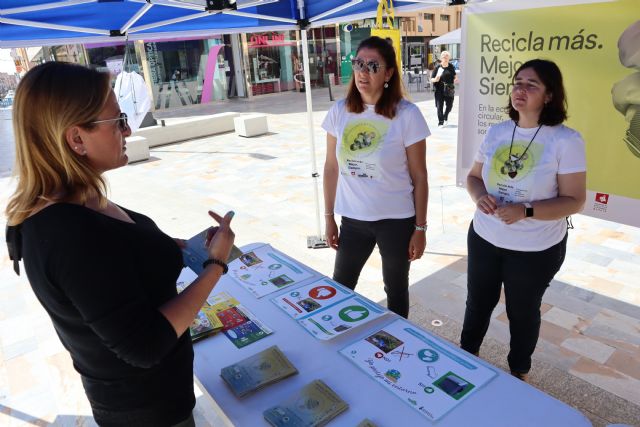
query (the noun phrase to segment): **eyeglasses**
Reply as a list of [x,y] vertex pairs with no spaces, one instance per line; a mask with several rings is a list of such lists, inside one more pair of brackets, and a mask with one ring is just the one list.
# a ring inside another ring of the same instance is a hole
[[377,61],[372,61],[366,62],[361,59],[357,58],[352,58],[352,70],[359,72],[364,72],[366,69],[370,73],[375,74],[381,69],[379,68],[384,68],[384,65],[379,64]]
[[128,117],[126,113],[122,112],[117,118],[111,119],[100,120],[91,122],[88,124],[96,124],[109,122],[118,121],[118,126],[120,131],[123,132],[127,130],[128,128]]

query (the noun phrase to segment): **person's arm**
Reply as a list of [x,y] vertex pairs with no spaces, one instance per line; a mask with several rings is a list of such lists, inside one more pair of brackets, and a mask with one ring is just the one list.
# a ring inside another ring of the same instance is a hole
[[[557,175],[558,185],[558,197],[531,202],[534,212],[533,218],[540,220],[556,220],[580,212],[584,206],[586,198],[586,172],[576,172],[578,173],[561,174]],[[504,222],[508,224],[514,223],[525,218],[525,204],[510,204],[497,209],[497,216]]]
[[[428,197],[428,177],[426,163],[426,142],[424,139],[406,148],[409,171],[414,188],[413,193],[416,216],[416,224],[421,225],[426,224]],[[415,230],[411,238],[408,250],[409,261],[413,261],[421,258],[424,252],[426,245],[426,232]]]
[[338,229],[334,216],[334,208],[339,169],[336,153],[337,138],[329,133],[327,133],[327,145],[326,158],[324,167],[323,184],[325,211],[325,232],[328,243],[332,248],[337,250],[339,242]]
[[432,72],[431,75],[431,82],[434,83],[439,82],[440,78],[440,76],[437,76],[437,71],[438,73],[439,66],[436,66]]
[[[158,308],[160,312],[172,326],[179,338],[189,327],[223,273],[222,265],[210,264],[203,271],[194,282],[178,295]],[[208,244],[209,258],[225,262],[229,257],[235,236],[230,227],[230,222],[233,217],[233,212],[227,213],[224,218],[211,211],[209,213],[220,225]]]
[[483,163],[475,161],[467,177],[467,190],[473,201],[481,212],[492,216],[497,208],[497,200],[487,192],[482,176]]

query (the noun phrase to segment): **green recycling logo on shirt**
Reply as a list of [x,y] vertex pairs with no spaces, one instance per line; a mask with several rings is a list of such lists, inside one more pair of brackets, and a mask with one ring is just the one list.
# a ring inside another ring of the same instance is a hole
[[364,120],[353,120],[347,124],[343,132],[339,155],[340,171],[344,175],[361,178],[375,179],[379,173],[380,150],[388,129],[388,124],[382,121]]
[[499,146],[494,153],[489,171],[488,191],[495,196],[499,195],[499,202],[513,202],[518,199],[517,195],[519,187],[528,187],[519,185],[520,182],[528,178],[533,177],[532,172],[539,162],[542,155],[543,145],[534,143],[526,150],[528,143],[527,141],[514,141],[510,154],[510,144],[504,144]]

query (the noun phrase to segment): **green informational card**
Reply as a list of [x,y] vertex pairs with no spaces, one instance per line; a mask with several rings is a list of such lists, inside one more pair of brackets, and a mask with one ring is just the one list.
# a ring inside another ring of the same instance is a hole
[[266,386],[298,373],[298,371],[285,356],[277,346],[272,346],[256,354],[224,368],[221,371],[221,376],[237,397],[242,397]]
[[341,399],[334,391],[321,380],[314,380],[286,401],[263,412],[264,417],[272,426],[279,427],[310,427],[323,426],[348,408],[348,404]]

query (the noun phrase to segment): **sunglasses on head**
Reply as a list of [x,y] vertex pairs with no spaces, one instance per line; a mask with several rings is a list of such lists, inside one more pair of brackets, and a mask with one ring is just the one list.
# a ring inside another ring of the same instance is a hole
[[90,122],[90,124],[96,124],[109,122],[118,121],[118,126],[119,130],[123,132],[127,130],[128,126],[128,118],[127,113],[121,112],[117,118],[101,120]]
[[352,58],[352,68],[354,71],[361,72],[368,71],[369,73],[376,74],[380,69],[385,66],[380,64],[376,61],[372,61],[366,62],[361,59],[357,58]]

